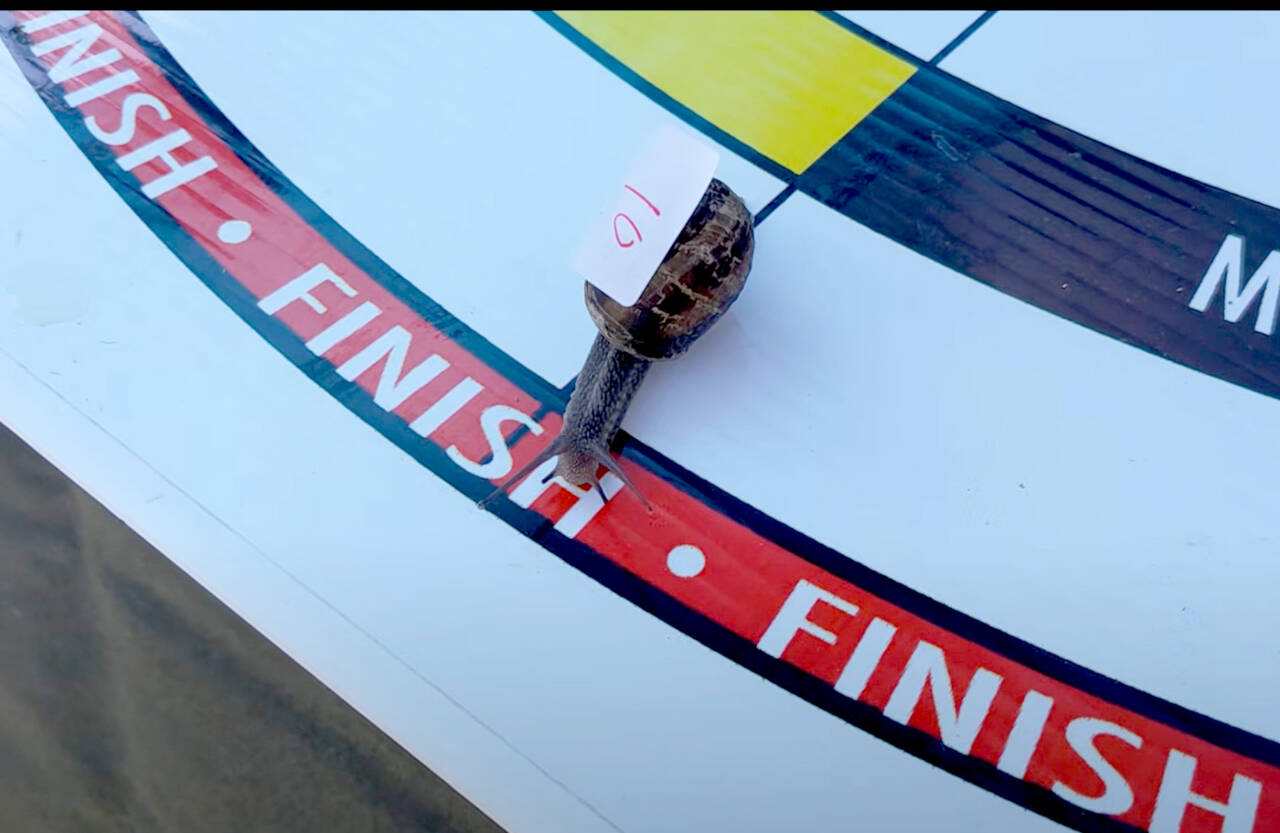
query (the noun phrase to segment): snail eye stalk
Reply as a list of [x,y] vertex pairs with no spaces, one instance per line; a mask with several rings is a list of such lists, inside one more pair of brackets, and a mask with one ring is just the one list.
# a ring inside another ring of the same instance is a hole
[[618,477],[622,481],[626,488],[638,496],[645,506],[646,510],[652,512],[653,507],[642,492],[632,483],[621,467],[614,459],[607,449],[597,454],[599,460],[607,469]]
[[[524,478],[531,472],[551,458],[561,453],[567,445],[561,436],[555,440],[527,464],[496,488],[487,496],[477,503],[478,508],[485,509],[500,495],[505,494],[508,488]],[[555,474],[554,469],[543,478],[541,482],[545,484]]]

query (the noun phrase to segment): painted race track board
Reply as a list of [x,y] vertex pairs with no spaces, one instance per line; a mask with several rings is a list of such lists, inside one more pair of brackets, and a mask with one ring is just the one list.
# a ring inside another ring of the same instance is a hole
[[[0,416],[184,568],[511,831],[901,830],[1268,831],[1280,829],[1275,532],[1280,284],[1280,176],[1269,155],[1280,16],[981,13],[346,14],[14,12],[1,16],[10,59],[0,65],[0,134],[7,178],[0,208]],[[568,255],[648,136],[675,124],[719,150],[718,172],[757,214],[755,269],[739,303],[683,360],[656,368],[625,421],[621,463],[654,507],[605,477],[605,499],[535,473],[485,512],[474,503],[551,441],[593,332]]]

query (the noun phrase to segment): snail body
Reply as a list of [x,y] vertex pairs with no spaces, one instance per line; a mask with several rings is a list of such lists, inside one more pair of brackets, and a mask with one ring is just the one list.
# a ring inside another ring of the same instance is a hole
[[717,321],[739,295],[750,269],[753,250],[752,217],[740,198],[721,182],[713,178],[692,215],[635,304],[624,307],[589,283],[584,283],[586,306],[599,331],[577,380],[558,437],[530,463],[507,480],[485,503],[551,457],[557,456],[556,469],[547,477],[558,476],[570,484],[593,486],[605,497],[596,475],[602,464],[638,493],[611,455],[608,448],[634,395],[654,362],[678,357]]

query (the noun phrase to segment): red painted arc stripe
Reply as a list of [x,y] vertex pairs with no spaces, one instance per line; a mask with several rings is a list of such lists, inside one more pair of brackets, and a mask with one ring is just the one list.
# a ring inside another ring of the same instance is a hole
[[[652,514],[624,490],[593,512],[592,500],[551,485],[529,509],[686,608],[699,613],[844,696],[943,742],[947,747],[1089,811],[1070,823],[1087,830],[1094,816],[1161,833],[1219,830],[1223,815],[1249,823],[1239,830],[1280,830],[1280,769],[1083,691],[913,613],[769,540],[648,468],[626,461],[627,472],[656,508]],[[129,120],[130,96],[151,96],[133,99],[136,132],[116,145],[103,144],[159,205],[277,320],[337,368],[365,367],[354,379],[365,392],[411,426],[440,411],[441,403],[460,402],[424,439],[458,459],[481,465],[490,449],[483,425],[503,415],[548,412],[537,424],[542,434],[526,434],[513,450],[514,461],[487,476],[494,484],[535,455],[560,428],[556,402],[541,402],[424,318],[336,247],[273,191],[186,101],[115,16],[98,11],[33,31],[28,37],[36,48],[92,22],[103,31],[84,54],[118,50],[121,58],[63,81],[62,95],[72,95],[129,69],[139,80],[78,105],[79,114],[100,133],[117,134]],[[447,365],[405,398],[381,379],[388,360],[362,361],[367,351],[400,331],[405,347],[398,384],[407,385],[414,368]],[[75,49],[70,42],[36,57],[51,71]],[[208,163],[214,166],[165,191],[164,177]],[[131,165],[179,133],[188,137],[163,156]],[[239,240],[237,221],[250,225],[248,239]],[[40,13],[17,12],[17,21],[36,20]],[[515,421],[493,422],[509,435]],[[305,295],[294,281],[312,277]]]

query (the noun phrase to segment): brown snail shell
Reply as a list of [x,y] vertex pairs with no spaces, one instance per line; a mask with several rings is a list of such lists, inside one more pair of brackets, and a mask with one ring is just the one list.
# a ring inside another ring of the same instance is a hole
[[741,292],[750,270],[754,244],[752,216],[738,196],[722,182],[713,178],[699,203],[635,305],[623,306],[587,282],[584,289],[587,309],[600,332],[577,379],[559,436],[542,452],[482,502],[482,506],[551,457],[558,456],[554,473],[572,484],[594,486],[606,500],[596,476],[601,464],[636,491],[608,450],[633,395],[653,362],[677,357],[720,318]]
[[722,182],[713,178],[698,205],[634,306],[623,306],[589,283],[583,282],[587,310],[603,336],[613,346],[640,358],[661,361],[682,353],[724,313],[740,293],[750,269],[753,247],[753,218],[741,200]]

